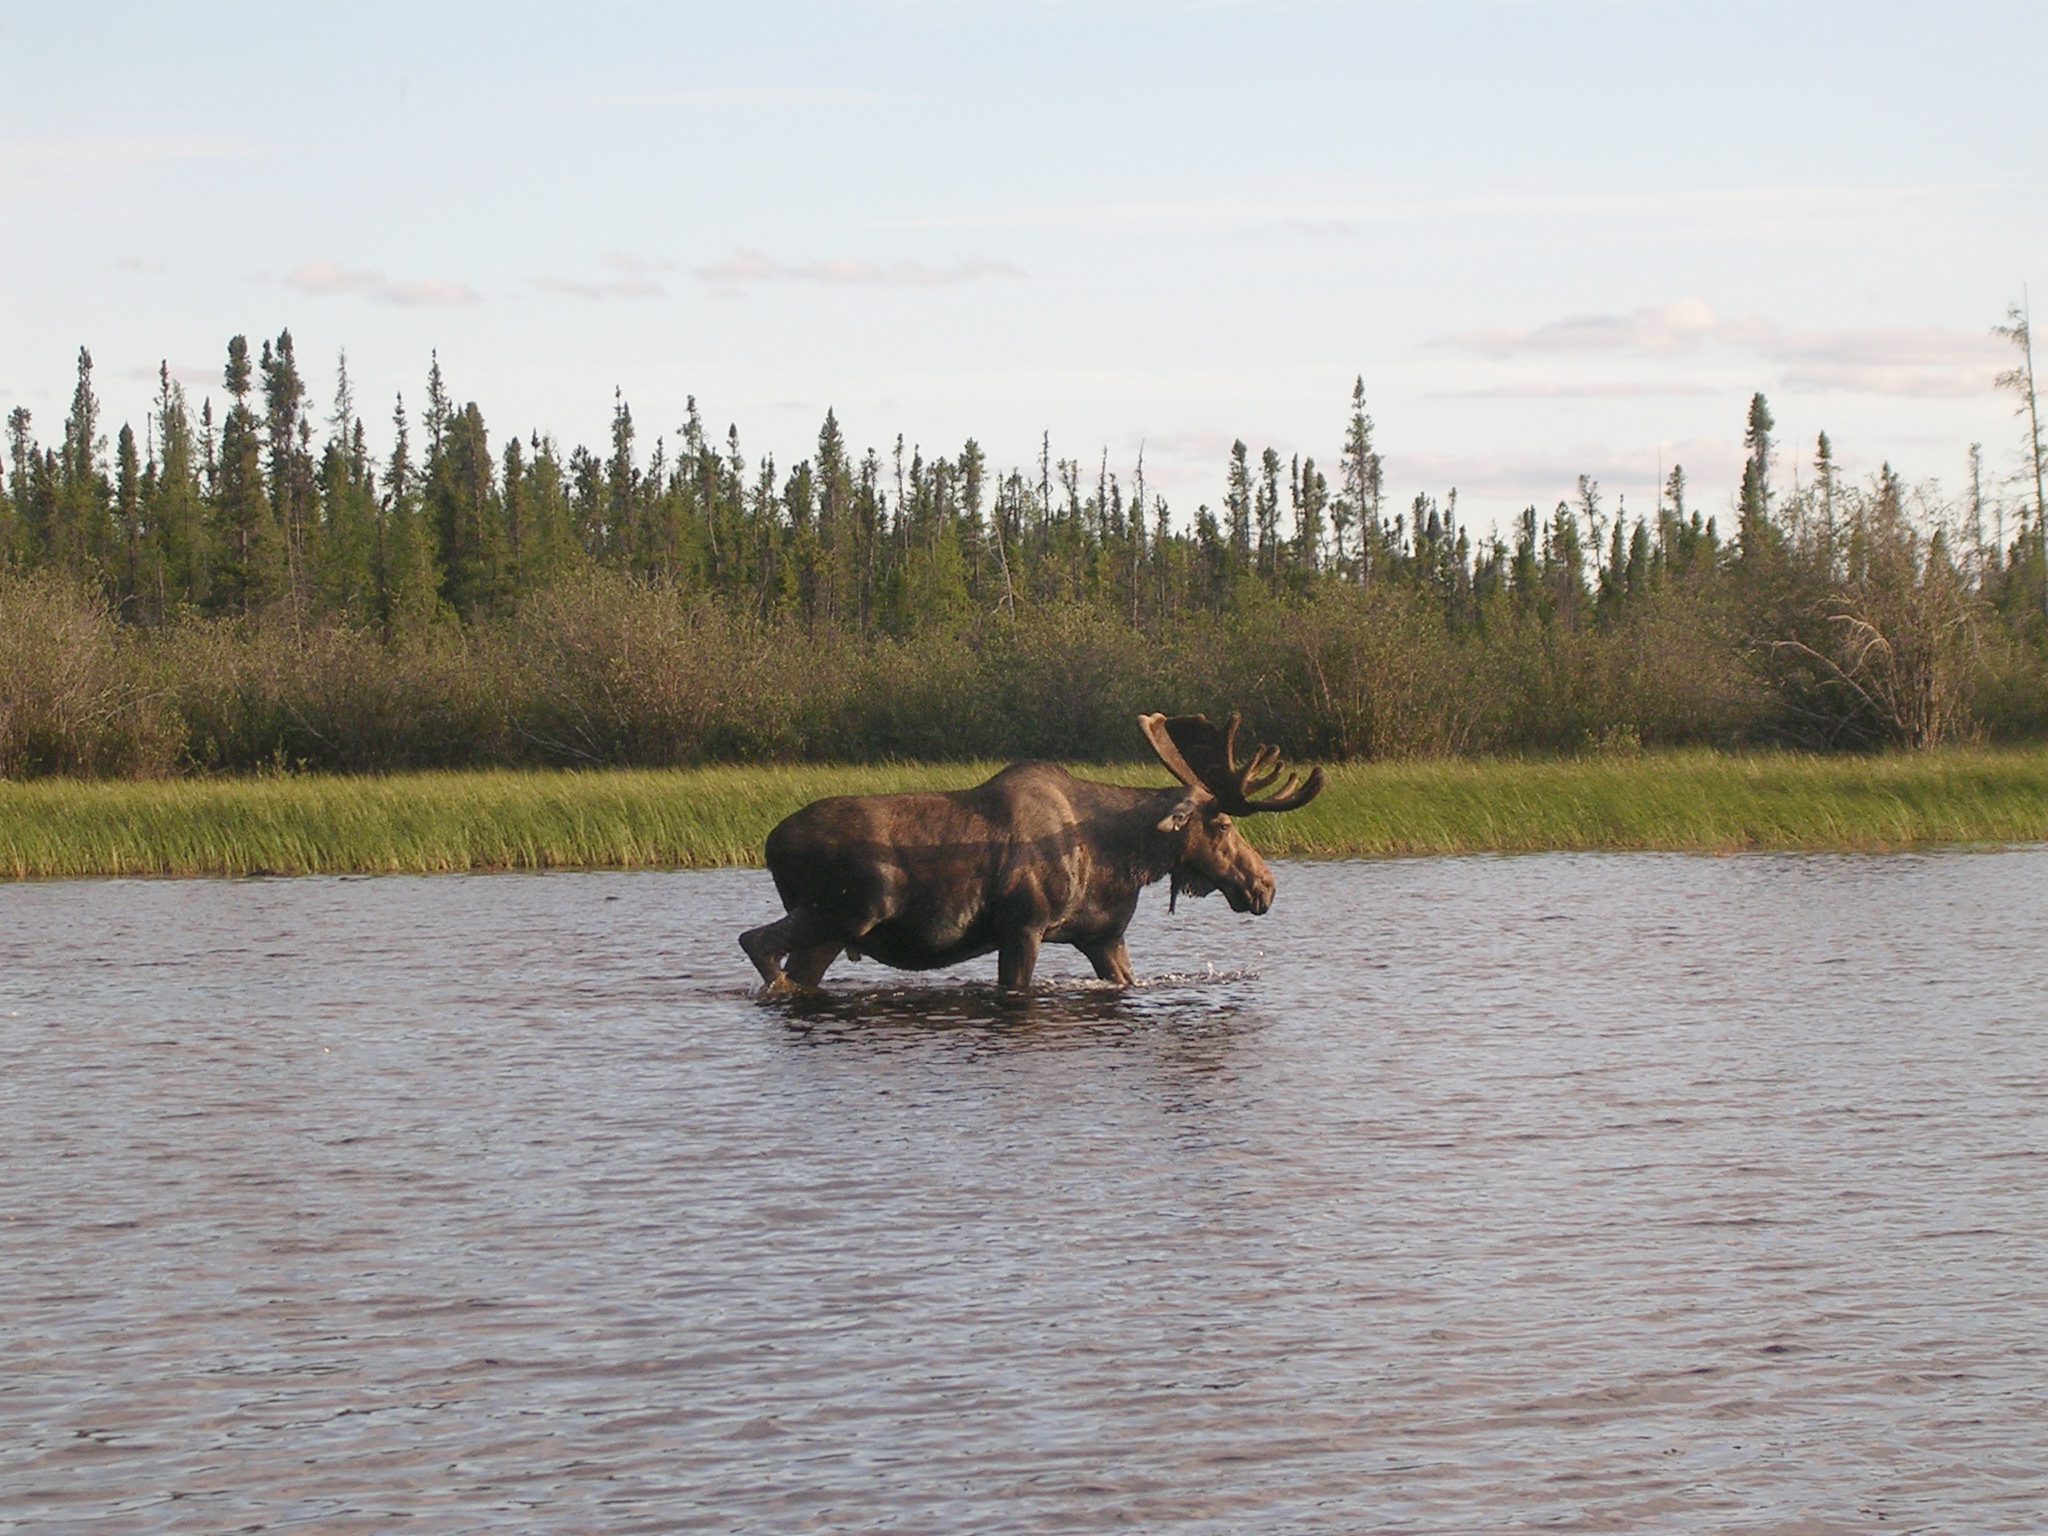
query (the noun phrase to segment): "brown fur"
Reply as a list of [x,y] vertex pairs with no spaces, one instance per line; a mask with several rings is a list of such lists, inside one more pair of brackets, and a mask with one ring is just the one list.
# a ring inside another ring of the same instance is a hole
[[[742,935],[740,942],[771,989],[815,985],[842,951],[904,969],[933,969],[996,952],[1003,987],[1028,985],[1043,942],[1070,943],[1088,958],[1099,977],[1127,985],[1133,978],[1123,939],[1143,887],[1171,875],[1175,894],[1220,890],[1235,910],[1263,914],[1274,899],[1272,872],[1233,825],[1231,816],[1306,803],[1322,782],[1280,807],[1253,803],[1208,761],[1198,770],[1168,762],[1184,783],[1171,789],[1141,790],[1080,779],[1054,764],[1030,761],[1006,768],[978,787],[950,792],[831,798],[813,803],[781,822],[766,839],[766,861],[787,915]],[[1198,715],[1168,722],[1181,731],[1214,728]]]

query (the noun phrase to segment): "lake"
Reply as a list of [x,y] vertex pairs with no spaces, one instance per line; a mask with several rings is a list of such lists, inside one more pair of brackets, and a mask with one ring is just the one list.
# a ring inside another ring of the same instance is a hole
[[52,884],[0,886],[0,1530],[33,1532],[1386,1531],[2041,1532],[2048,1505],[2048,849],[1874,857],[1558,856],[1282,865],[1269,917],[1149,893],[1130,938],[1141,987],[1119,994],[1053,947],[1027,1001],[995,994],[993,959],[924,978],[841,962],[818,1000],[760,1002],[735,935],[780,911],[762,872]]

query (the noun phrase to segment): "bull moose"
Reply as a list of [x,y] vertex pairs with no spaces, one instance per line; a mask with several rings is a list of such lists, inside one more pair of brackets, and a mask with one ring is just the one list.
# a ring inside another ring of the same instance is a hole
[[1326,781],[1320,767],[1259,799],[1283,774],[1279,749],[1262,744],[1243,766],[1236,761],[1237,713],[1220,729],[1203,716],[1140,715],[1142,733],[1179,784],[1169,789],[1139,789],[1081,779],[1048,762],[1015,763],[977,787],[958,791],[827,798],[799,810],[774,827],[765,842],[766,861],[787,915],[742,934],[739,941],[772,992],[815,986],[842,952],[908,970],[933,969],[996,952],[1001,988],[1028,986],[1043,942],[1069,943],[1087,957],[1099,978],[1127,986],[1134,979],[1124,939],[1143,887],[1170,877],[1172,897],[1221,891],[1234,911],[1264,914],[1274,898],[1272,871],[1234,825],[1233,817],[1297,809],[1319,795]]

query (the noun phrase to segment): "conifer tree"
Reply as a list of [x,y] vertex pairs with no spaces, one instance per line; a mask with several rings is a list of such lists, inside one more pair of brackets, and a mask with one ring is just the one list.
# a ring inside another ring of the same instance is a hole
[[2044,445],[2032,358],[2029,310],[2025,303],[2008,307],[2007,322],[1994,330],[2020,352],[2020,362],[1997,376],[1996,387],[2012,391],[2017,398],[2016,412],[2026,423],[2023,450],[2024,473],[2031,479],[2033,494],[2035,562],[2043,572],[2039,596],[2043,611],[2048,614],[2048,445]]
[[100,407],[92,382],[93,363],[88,349],[81,347],[78,358],[77,382],[64,431],[53,516],[47,529],[47,555],[53,567],[83,579],[101,570],[111,542],[110,488],[104,467],[106,441],[99,424]]
[[1317,468],[1312,456],[1298,461],[1291,478],[1296,488],[1294,494],[1296,563],[1302,571],[1312,576],[1321,569],[1328,497],[1327,480]]
[[166,360],[160,361],[154,453],[158,465],[149,500],[148,513],[160,585],[154,608],[160,617],[176,604],[203,605],[210,595],[210,564],[207,536],[207,511],[200,483],[196,453],[184,387],[170,377]]
[[230,339],[224,381],[233,401],[222,423],[215,504],[222,554],[215,596],[220,605],[245,615],[260,612],[287,594],[287,578],[281,538],[265,489],[257,422],[247,403],[252,380],[246,337],[238,335]]
[[1771,518],[1772,496],[1769,471],[1775,447],[1771,434],[1775,424],[1763,393],[1753,394],[1744,439],[1747,454],[1741,488],[1737,556],[1744,568],[1759,573],[1776,568],[1782,553],[1782,537]]
[[1262,451],[1259,483],[1255,498],[1258,544],[1257,553],[1259,574],[1270,579],[1277,573],[1280,558],[1279,509],[1279,477],[1281,462],[1277,452],[1269,446]]
[[971,437],[965,442],[951,472],[957,495],[957,531],[963,554],[970,568],[970,588],[979,594],[985,577],[984,568],[991,558],[990,539],[984,512],[986,472],[986,458],[977,441]]
[[270,505],[282,535],[286,577],[295,614],[304,610],[310,592],[310,540],[315,483],[303,405],[306,389],[297,368],[292,338],[288,329],[280,333],[275,344],[263,343],[259,368],[265,403],[264,429],[268,452],[268,489]]
[[375,599],[378,584],[380,512],[361,443],[361,423],[342,423],[324,447],[320,464],[320,537],[312,543],[312,586],[320,609],[362,623],[381,619]]
[[2002,511],[1993,511],[1998,522],[1997,543],[1987,549],[1984,517],[1986,502],[1983,486],[1983,444],[1973,441],[1968,450],[1969,518],[1974,560],[1980,581],[1986,579],[1999,567],[2003,557],[2003,542]]
[[1682,464],[1674,464],[1662,488],[1658,509],[1659,523],[1657,543],[1660,555],[1667,559],[1676,558],[1679,540],[1679,530],[1683,528],[1686,515],[1684,503],[1686,482]]
[[1599,577],[1596,604],[1603,615],[1610,618],[1620,610],[1629,594],[1629,549],[1627,541],[1627,521],[1624,501],[1618,505],[1612,524],[1608,550]]
[[1375,562],[1384,541],[1381,512],[1383,474],[1380,457],[1374,446],[1374,421],[1367,411],[1362,375],[1355,379],[1343,458],[1343,498],[1357,527],[1359,579],[1367,584],[1373,579]]
[[1817,436],[1815,460],[1815,509],[1817,520],[1815,535],[1816,561],[1822,580],[1832,580],[1835,555],[1836,529],[1836,500],[1838,488],[1838,472],[1828,434],[1824,430]]
[[473,620],[496,610],[505,596],[506,556],[502,531],[502,514],[483,416],[474,401],[449,416],[434,471],[425,488],[427,512],[441,560],[442,596],[450,608],[463,620]]
[[853,472],[836,414],[829,406],[819,431],[814,465],[819,571],[819,606],[827,623],[836,626],[857,607],[859,553],[851,516],[854,496]]
[[433,621],[439,610],[440,573],[431,528],[423,512],[420,480],[411,462],[408,418],[401,393],[393,411],[394,444],[386,473],[378,551],[380,616],[387,636],[417,634]]
[[139,449],[133,428],[124,421],[117,435],[112,537],[108,555],[108,578],[118,608],[129,609],[144,587],[144,559],[143,482]]
[[1580,535],[1581,509],[1561,500],[1554,509],[1545,552],[1545,578],[1551,615],[1569,626],[1576,626],[1587,597],[1584,548]]
[[606,507],[601,554],[623,567],[632,564],[639,547],[637,517],[640,498],[640,479],[634,455],[635,430],[630,407],[616,387],[611,434],[612,447],[606,470]]
[[28,563],[36,539],[30,521],[32,504],[30,499],[31,463],[35,448],[32,432],[32,414],[27,407],[16,406],[10,410],[7,421],[8,441],[8,462],[11,470],[6,527],[0,530],[0,563]]
[[1519,604],[1525,608],[1536,607],[1541,601],[1542,581],[1537,508],[1532,504],[1525,507],[1517,519],[1515,548],[1509,570],[1509,585]]
[[1229,520],[1229,564],[1233,573],[1245,570],[1250,566],[1252,550],[1252,511],[1253,495],[1247,445],[1241,438],[1234,441],[1230,453],[1225,505]]
[[426,403],[423,420],[426,436],[426,449],[422,470],[424,479],[431,479],[439,460],[451,414],[451,406],[438,360],[438,350],[430,350],[430,367],[426,388]]

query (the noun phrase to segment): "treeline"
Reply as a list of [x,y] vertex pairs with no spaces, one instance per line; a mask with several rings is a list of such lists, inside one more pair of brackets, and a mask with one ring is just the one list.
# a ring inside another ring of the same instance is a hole
[[[165,367],[143,435],[122,424],[110,457],[86,351],[59,446],[41,446],[28,411],[12,411],[0,495],[0,773],[117,773],[527,762],[665,762],[772,757],[1128,756],[1138,709],[1243,707],[1267,736],[1323,757],[1778,743],[1846,749],[2048,735],[2048,529],[2037,415],[2026,415],[2030,495],[2013,502],[1987,492],[1978,450],[1960,501],[1880,475],[1846,484],[1825,434],[1787,488],[1768,402],[1752,400],[1742,489],[1727,528],[1693,504],[1676,466],[1649,514],[1632,516],[1585,477],[1575,498],[1479,537],[1459,520],[1456,493],[1390,500],[1361,379],[1332,465],[1233,446],[1219,509],[1177,517],[1134,469],[1052,457],[998,474],[972,439],[952,456],[852,451],[829,411],[812,456],[786,469],[707,434],[693,399],[675,439],[644,444],[627,402],[616,399],[608,452],[513,436],[495,452],[478,405],[455,405],[435,359],[417,425],[399,400],[387,458],[374,460],[343,363],[321,428],[287,331],[252,354],[244,337],[228,343],[225,412],[191,402]],[[2001,380],[2035,406],[2025,320],[2006,328],[2029,361]]]

